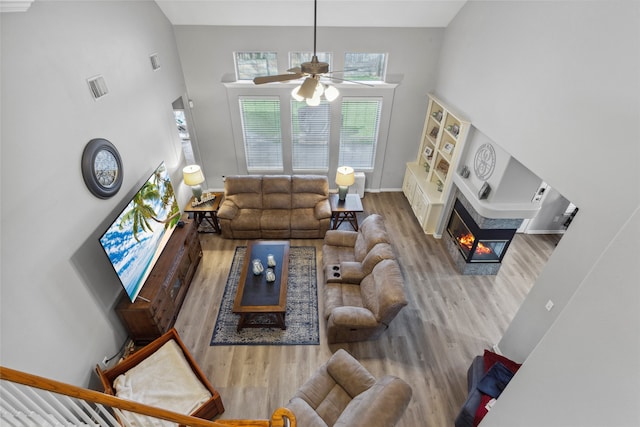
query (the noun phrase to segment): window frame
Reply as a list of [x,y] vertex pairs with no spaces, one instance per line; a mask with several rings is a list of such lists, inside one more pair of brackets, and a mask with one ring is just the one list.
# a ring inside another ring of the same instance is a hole
[[[372,188],[379,188],[382,178],[388,141],[389,128],[394,100],[395,90],[398,85],[394,83],[379,83],[368,86],[351,83],[331,83],[340,90],[340,97],[330,104],[330,118],[331,122],[329,150],[329,170],[306,170],[302,173],[314,173],[328,176],[330,188],[335,188],[335,170],[338,166],[338,149],[341,118],[341,97],[359,97],[378,96],[384,98],[379,122],[378,139],[373,170],[356,170],[366,173],[367,187]],[[233,146],[235,150],[236,168],[230,168],[231,172],[221,171],[222,175],[234,173],[245,174],[249,173],[246,166],[244,146],[238,96],[245,95],[271,95],[280,97],[281,118],[284,170],[279,173],[289,174],[300,173],[292,169],[292,147],[291,126],[289,122],[291,115],[290,106],[291,90],[300,83],[292,80],[292,82],[260,85],[247,84],[246,82],[223,82],[227,92],[227,99],[232,127]],[[266,170],[250,172],[270,174],[275,172]]]

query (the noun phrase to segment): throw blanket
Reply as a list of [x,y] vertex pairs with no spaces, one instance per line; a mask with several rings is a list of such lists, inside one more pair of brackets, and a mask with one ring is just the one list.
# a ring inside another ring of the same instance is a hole
[[[190,414],[212,397],[211,393],[199,380],[190,367],[181,349],[174,340],[170,340],[154,353],[136,366],[115,379],[114,386],[118,397],[173,411],[182,414]],[[167,421],[151,419],[146,417],[137,417],[140,421],[136,423],[132,414],[123,411],[123,415],[130,421],[132,426],[146,425],[159,426],[175,426]]]

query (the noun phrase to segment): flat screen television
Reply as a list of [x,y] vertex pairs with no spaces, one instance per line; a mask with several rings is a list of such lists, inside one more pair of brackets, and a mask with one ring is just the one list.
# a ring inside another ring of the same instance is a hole
[[167,169],[163,161],[149,178],[136,193],[127,205],[99,239],[101,245],[115,271],[131,302],[135,301],[154,265],[166,244],[181,215]]

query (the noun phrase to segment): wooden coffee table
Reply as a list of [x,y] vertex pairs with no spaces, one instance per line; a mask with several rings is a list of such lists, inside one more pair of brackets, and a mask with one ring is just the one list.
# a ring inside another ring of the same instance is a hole
[[[286,330],[285,320],[289,255],[290,245],[288,241],[255,241],[249,243],[246,252],[232,312],[240,315],[237,331],[250,327],[273,327],[274,323],[262,323],[255,321],[258,316],[274,317],[276,326]],[[274,269],[276,280],[270,283],[266,281],[267,261],[267,254],[273,254],[276,261]],[[264,267],[262,274],[255,276],[252,271],[252,260],[257,259],[261,260]],[[248,322],[253,318],[254,322]]]

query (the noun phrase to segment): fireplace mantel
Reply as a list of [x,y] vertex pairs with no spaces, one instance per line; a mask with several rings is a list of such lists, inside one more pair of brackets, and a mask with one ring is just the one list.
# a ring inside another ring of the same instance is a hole
[[505,218],[514,218],[529,219],[535,217],[540,209],[540,205],[529,203],[492,203],[485,200],[479,200],[477,194],[479,189],[471,188],[469,180],[463,178],[456,173],[454,176],[454,183],[459,190],[479,214],[485,217],[498,219]]

